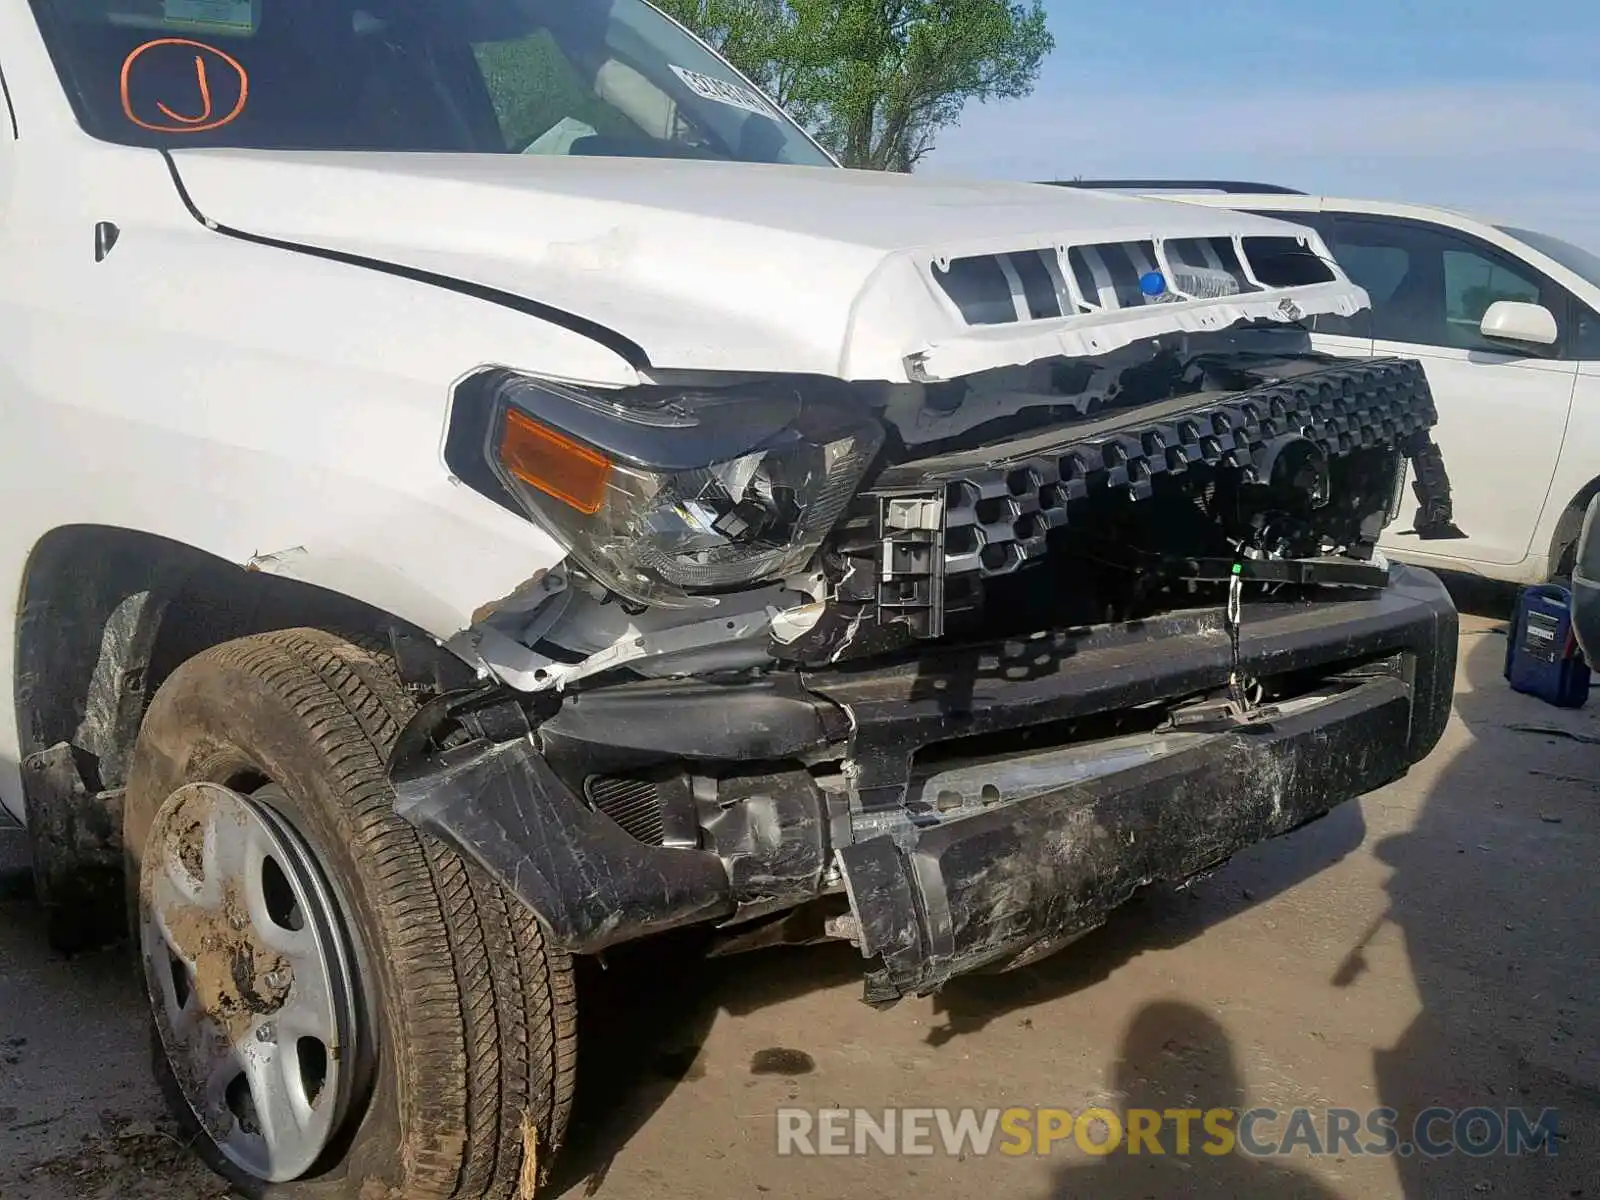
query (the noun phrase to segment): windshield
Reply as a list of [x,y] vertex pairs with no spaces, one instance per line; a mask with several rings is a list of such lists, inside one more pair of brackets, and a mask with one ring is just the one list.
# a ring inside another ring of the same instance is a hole
[[1507,226],[1500,226],[1501,231],[1522,241],[1577,274],[1596,287],[1600,289],[1600,256],[1563,240],[1549,235]]
[[51,52],[83,125],[96,137],[136,145],[708,158],[821,166],[833,163],[806,135],[725,63],[644,0],[32,0]]

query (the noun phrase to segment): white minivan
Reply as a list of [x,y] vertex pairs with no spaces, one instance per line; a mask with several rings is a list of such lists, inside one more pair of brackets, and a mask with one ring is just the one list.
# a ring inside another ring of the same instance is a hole
[[1087,186],[1162,193],[1165,197],[1282,217],[1316,229],[1348,274],[1368,291],[1373,306],[1351,318],[1319,316],[1312,321],[1313,344],[1336,355],[1413,357],[1423,361],[1441,416],[1436,432],[1453,484],[1455,521],[1466,538],[1422,544],[1402,518],[1387,531],[1379,546],[1395,558],[1522,584],[1569,574],[1586,506],[1600,488],[1600,256],[1547,234],[1487,222],[1439,207],[1312,196],[1274,185],[1201,181],[1105,181]]

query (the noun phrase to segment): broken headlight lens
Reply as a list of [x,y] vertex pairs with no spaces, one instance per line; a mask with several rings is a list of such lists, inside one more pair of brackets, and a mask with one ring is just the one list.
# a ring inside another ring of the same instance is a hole
[[839,404],[809,404],[789,386],[677,396],[635,407],[557,385],[518,379],[503,384],[489,432],[488,456],[500,480],[528,513],[559,538],[579,565],[600,583],[630,601],[671,606],[694,602],[689,597],[781,578],[803,569],[843,514],[882,442],[882,427]]

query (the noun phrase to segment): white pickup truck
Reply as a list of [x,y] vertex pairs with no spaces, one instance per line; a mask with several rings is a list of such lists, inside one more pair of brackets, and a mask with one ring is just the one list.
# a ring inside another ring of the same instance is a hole
[[1318,356],[1306,322],[1367,304],[1312,231],[1255,215],[1024,185],[941,184],[843,170],[734,70],[642,0],[0,0],[0,587],[9,626],[0,642],[0,802],[29,825],[41,901],[63,946],[133,930],[164,1084],[203,1157],[246,1195],[425,1198],[528,1195],[556,1160],[575,1083],[574,960],[667,930],[702,925],[718,950],[846,937],[862,950],[867,999],[880,1004],[1052,952],[1152,880],[1183,880],[1404,773],[1440,736],[1450,703],[1457,618],[1437,579],[1376,552],[1411,465],[1423,534],[1454,528],[1428,383],[1415,361]]

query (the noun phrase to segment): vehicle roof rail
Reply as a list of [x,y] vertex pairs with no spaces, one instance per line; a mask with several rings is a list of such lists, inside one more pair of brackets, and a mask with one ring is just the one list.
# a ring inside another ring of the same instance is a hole
[[1107,180],[1039,180],[1047,185],[1088,189],[1153,191],[1166,190],[1206,191],[1235,194],[1307,195],[1304,191],[1275,184],[1225,180],[1141,179],[1111,179]]

